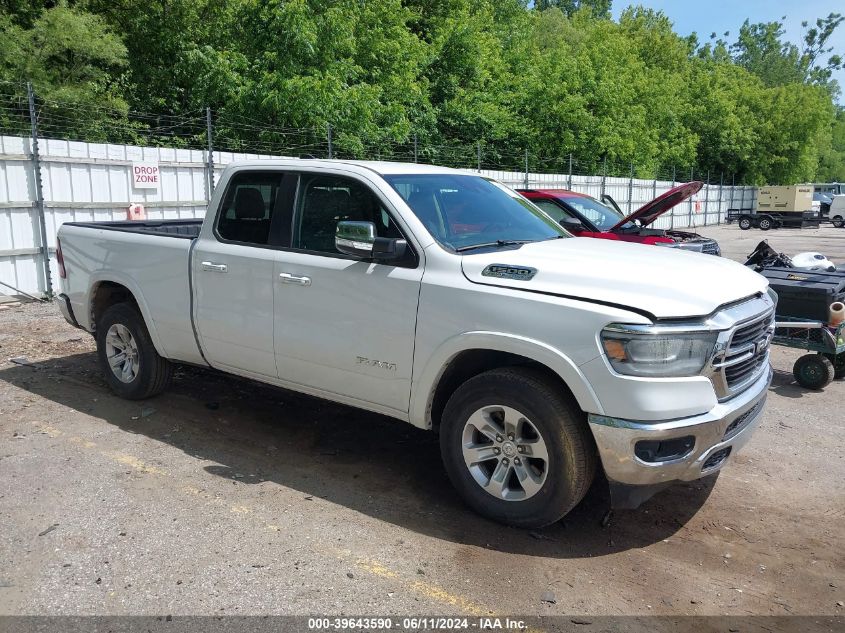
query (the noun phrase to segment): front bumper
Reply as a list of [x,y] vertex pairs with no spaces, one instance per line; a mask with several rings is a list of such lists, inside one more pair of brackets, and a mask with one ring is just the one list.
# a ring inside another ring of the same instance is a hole
[[[718,404],[705,414],[673,420],[650,422],[641,422],[590,414],[588,420],[596,442],[605,473],[611,485],[650,487],[655,492],[670,482],[695,480],[719,471],[739,449],[749,440],[761,418],[772,373],[770,367],[757,381],[739,395]],[[663,442],[691,437],[695,439],[692,447],[682,456],[660,461],[645,461],[634,453],[639,442]],[[637,502],[644,501],[649,494]]]

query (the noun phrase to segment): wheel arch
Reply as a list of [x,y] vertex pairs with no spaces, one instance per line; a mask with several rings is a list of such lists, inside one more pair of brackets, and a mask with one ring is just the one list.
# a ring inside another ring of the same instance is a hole
[[97,324],[103,313],[110,307],[118,303],[128,303],[134,306],[142,316],[156,351],[161,357],[167,357],[159,338],[147,304],[140,290],[132,280],[112,276],[93,279],[89,292],[88,318],[90,325],[90,331],[96,335]]
[[564,392],[574,400],[582,411],[596,413],[602,412],[601,404],[591,386],[573,361],[557,350],[541,342],[522,337],[486,332],[474,332],[457,336],[443,344],[431,357],[423,370],[419,379],[414,379],[409,415],[410,422],[416,426],[429,429],[438,428],[443,410],[451,394],[468,379],[485,371],[502,367],[523,365],[540,371],[559,384]]

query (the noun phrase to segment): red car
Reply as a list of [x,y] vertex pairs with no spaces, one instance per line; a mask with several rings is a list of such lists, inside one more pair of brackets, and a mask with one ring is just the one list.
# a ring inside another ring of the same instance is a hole
[[545,211],[571,233],[577,236],[648,244],[672,246],[691,251],[717,255],[722,254],[717,242],[693,232],[670,229],[654,229],[649,227],[659,216],[697,193],[704,185],[699,180],[674,187],[627,216],[622,212],[610,196],[603,196],[604,203],[584,194],[562,189],[521,189],[517,191]]

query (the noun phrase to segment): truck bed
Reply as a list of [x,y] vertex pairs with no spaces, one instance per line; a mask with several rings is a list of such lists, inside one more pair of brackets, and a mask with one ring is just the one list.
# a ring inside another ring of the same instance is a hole
[[124,287],[131,293],[147,323],[152,325],[151,331],[156,347],[162,356],[189,362],[203,363],[192,328],[191,307],[190,253],[195,239],[199,236],[202,220],[160,220],[64,223],[58,231],[66,270],[65,291],[78,323],[86,330],[93,332],[92,307],[96,302],[93,294],[99,291],[101,280]]
[[203,221],[202,219],[177,219],[173,220],[144,220],[122,221],[82,222],[76,222],[66,223],[65,226],[73,226],[144,234],[187,239],[196,239],[199,235]]

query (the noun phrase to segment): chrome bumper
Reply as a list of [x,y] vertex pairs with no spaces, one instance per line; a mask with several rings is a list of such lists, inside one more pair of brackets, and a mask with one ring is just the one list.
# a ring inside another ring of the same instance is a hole
[[[674,481],[690,481],[709,475],[721,469],[751,437],[762,416],[768,388],[772,378],[772,371],[770,367],[753,385],[737,396],[718,404],[708,413],[681,419],[647,423],[590,414],[588,418],[607,478],[611,483],[633,486],[657,486]],[[689,437],[694,437],[694,444],[688,453],[679,458],[663,461],[644,461],[635,454],[635,446],[642,441],[662,441]]]

